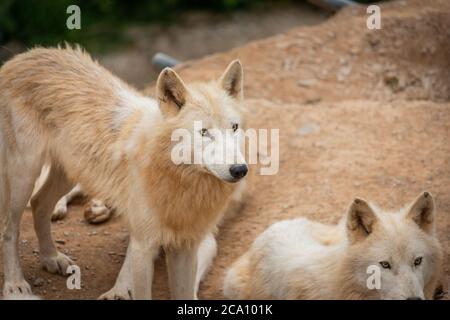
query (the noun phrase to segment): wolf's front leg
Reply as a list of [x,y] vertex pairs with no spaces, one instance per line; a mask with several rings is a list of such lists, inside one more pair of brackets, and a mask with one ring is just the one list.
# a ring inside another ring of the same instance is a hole
[[131,237],[129,245],[130,247],[130,266],[132,273],[132,278],[133,298],[139,300],[148,300],[152,299],[152,290],[154,267],[154,262],[159,251],[159,245],[146,243],[146,242],[134,240]]
[[154,261],[159,251],[159,247],[155,245],[155,246],[142,245],[138,242],[130,239],[125,259],[117,279],[113,288],[99,297],[102,300],[119,300],[142,299],[152,299],[152,287],[153,277]]
[[127,251],[126,256],[121,269],[118,276],[113,288],[101,295],[98,299],[101,300],[130,300],[134,298],[133,289],[133,278],[131,266],[131,247],[129,244]]
[[4,235],[3,242],[4,278],[5,276],[4,283],[3,294],[5,299],[22,299],[26,296],[31,294],[31,288],[25,279],[20,264],[18,246],[20,222],[22,215],[22,211],[14,211],[11,215],[7,222]]
[[169,280],[170,289],[172,298],[176,300],[183,299],[197,299],[196,295],[196,291],[197,257],[198,245],[191,245],[193,246],[182,248],[172,248],[166,251],[166,258]]

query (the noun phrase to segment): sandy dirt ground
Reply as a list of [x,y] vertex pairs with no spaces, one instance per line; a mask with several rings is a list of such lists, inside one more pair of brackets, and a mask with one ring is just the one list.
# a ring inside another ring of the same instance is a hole
[[[272,223],[286,218],[305,217],[327,223],[337,222],[355,196],[363,197],[389,209],[398,208],[413,200],[420,191],[429,190],[435,197],[438,211],[437,230],[445,252],[445,272],[441,279],[447,289],[450,281],[450,143],[450,13],[450,2],[443,0],[427,1],[413,0],[394,2],[382,6],[382,30],[367,30],[365,8],[349,8],[321,25],[298,28],[271,38],[250,43],[242,47],[181,65],[178,69],[186,81],[208,79],[219,74],[231,59],[240,58],[245,68],[245,87],[248,109],[248,128],[280,128],[280,167],[277,176],[260,176],[257,167],[252,168],[249,193],[243,210],[223,224],[218,233],[219,252],[212,268],[200,288],[200,299],[223,299],[221,288],[225,271],[236,258],[248,249],[255,237]],[[128,237],[118,218],[99,226],[88,225],[83,219],[80,206],[74,206],[66,220],[55,223],[53,233],[61,250],[75,258],[82,271],[82,290],[67,290],[64,277],[48,274],[40,269],[37,248],[30,212],[26,211],[20,245],[25,275],[33,285],[34,292],[46,299],[94,299],[112,287],[124,257]],[[158,260],[155,274],[154,297],[158,299],[168,298],[167,278],[162,257]]]

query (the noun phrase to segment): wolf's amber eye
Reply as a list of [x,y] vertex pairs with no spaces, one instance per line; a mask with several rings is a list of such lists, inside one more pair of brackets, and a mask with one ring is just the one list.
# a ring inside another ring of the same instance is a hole
[[205,128],[203,128],[200,130],[200,133],[202,136],[206,136],[208,132],[209,131]]
[[390,262],[384,261],[380,261],[382,262],[379,262],[382,267],[386,269],[391,269],[391,267],[389,263]]
[[239,125],[237,123],[233,123],[232,126],[233,131],[236,131],[238,129]]
[[415,266],[419,266],[422,262],[422,257],[419,257],[415,259],[414,264]]

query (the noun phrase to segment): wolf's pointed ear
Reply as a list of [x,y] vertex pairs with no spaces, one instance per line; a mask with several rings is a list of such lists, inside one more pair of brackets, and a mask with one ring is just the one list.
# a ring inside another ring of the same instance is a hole
[[220,82],[222,87],[228,94],[234,98],[242,99],[243,95],[243,69],[241,64],[239,60],[233,60],[229,65],[221,77]]
[[434,200],[432,196],[429,192],[422,192],[417,198],[412,205],[407,214],[407,218],[411,219],[423,230],[428,233],[432,233],[434,231],[434,227],[435,205]]
[[188,91],[184,83],[174,70],[170,68],[166,68],[162,70],[158,78],[156,87],[159,104],[162,113],[166,115],[176,115],[181,108],[185,105]]
[[346,225],[349,238],[352,243],[363,240],[369,236],[373,232],[373,228],[377,220],[376,215],[373,210],[367,202],[363,199],[355,198],[352,203],[350,207],[348,212],[347,221]]

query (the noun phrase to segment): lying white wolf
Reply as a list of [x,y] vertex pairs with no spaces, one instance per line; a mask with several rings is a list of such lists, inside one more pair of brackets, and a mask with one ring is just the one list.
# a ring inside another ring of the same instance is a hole
[[[88,194],[102,199],[123,216],[130,233],[130,240],[126,258],[115,286],[104,298],[151,298],[154,260],[161,247],[165,250],[172,298],[195,299],[199,275],[209,260],[210,254],[200,254],[205,250],[214,251],[214,240],[211,235],[233,196],[239,190],[248,169],[242,152],[241,111],[243,107],[243,70],[239,61],[232,62],[219,80],[186,85],[172,69],[164,69],[157,80],[156,100],[144,96],[99,65],[80,49],[52,49],[36,48],[13,58],[0,68],[0,215],[3,239],[4,277],[4,293],[5,297],[31,293],[30,287],[24,278],[19,261],[18,244],[21,216],[44,164],[50,164],[50,172],[44,184],[31,200],[35,228],[38,239],[41,263],[49,272],[65,274],[72,259],[57,251],[52,238],[50,218],[56,202],[74,187],[75,182],[80,183]],[[192,153],[205,157],[204,148],[216,145],[217,149],[229,149],[237,155],[223,163],[216,163],[208,159],[196,164],[184,162],[176,164],[171,157],[171,150],[175,143],[170,137],[177,128],[187,131],[202,144],[192,143]],[[231,137],[223,146],[224,139],[214,139],[212,132],[218,131]],[[202,129],[193,131],[199,120],[203,125]]]
[[[347,215],[338,226],[325,225],[302,218],[275,223],[259,236],[248,251],[234,263],[227,273],[224,283],[224,295],[232,299],[432,299],[440,274],[443,261],[443,253],[434,232],[435,216],[435,205],[431,194],[424,191],[413,204],[395,213],[385,212],[361,199],[355,199],[351,205]],[[369,276],[379,277],[379,287],[374,283],[368,280]]]

